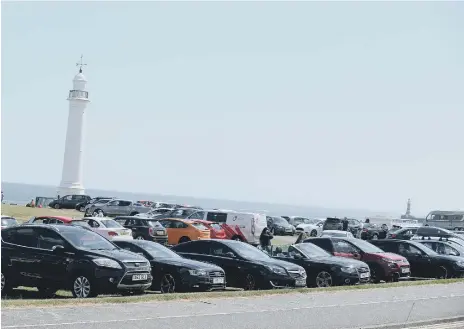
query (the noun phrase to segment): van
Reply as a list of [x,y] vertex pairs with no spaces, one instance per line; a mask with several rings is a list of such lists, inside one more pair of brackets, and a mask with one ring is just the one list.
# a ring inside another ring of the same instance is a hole
[[212,210],[199,210],[186,218],[186,220],[204,220],[219,223],[224,230],[228,239],[241,241],[256,245],[259,244],[259,238],[262,232],[267,226],[267,220],[265,214],[243,212],[239,212],[231,210],[225,210],[216,209]]

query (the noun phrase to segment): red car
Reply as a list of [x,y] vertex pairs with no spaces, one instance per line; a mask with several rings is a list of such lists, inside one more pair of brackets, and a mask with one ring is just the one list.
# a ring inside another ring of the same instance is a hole
[[87,222],[86,220],[80,219],[76,219],[68,217],[60,216],[41,216],[39,217],[34,217],[29,220],[26,224],[55,224],[76,225],[90,227]]
[[215,222],[208,221],[204,220],[194,220],[193,222],[201,223],[202,224],[207,227],[210,231],[211,240],[212,239],[227,239],[226,234],[224,230],[221,226],[221,225]]
[[360,260],[368,264],[371,272],[371,277],[374,282],[378,282],[382,280],[387,281],[396,281],[402,278],[408,278],[410,275],[410,265],[406,258],[397,254],[386,252],[368,242],[359,239],[351,238],[343,238],[330,237],[326,238],[312,238],[304,240],[304,242],[312,243],[320,247],[335,256],[345,257]]

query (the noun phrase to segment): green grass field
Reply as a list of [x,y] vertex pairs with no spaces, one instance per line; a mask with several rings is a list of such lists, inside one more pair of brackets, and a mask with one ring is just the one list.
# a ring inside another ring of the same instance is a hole
[[2,204],[1,207],[1,215],[11,216],[22,222],[28,220],[32,217],[51,215],[59,216],[76,217],[83,217],[83,213],[76,210],[64,209],[40,208],[32,208],[23,206]]

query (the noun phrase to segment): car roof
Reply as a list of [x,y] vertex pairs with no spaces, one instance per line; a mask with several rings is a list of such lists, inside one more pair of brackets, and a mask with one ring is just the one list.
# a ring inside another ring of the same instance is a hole
[[78,230],[86,229],[85,227],[81,226],[66,225],[54,224],[32,224],[22,226],[24,225],[10,227],[4,230],[8,230],[22,228],[41,228],[50,229],[54,230],[58,232],[70,232]]
[[70,217],[60,216],[38,216],[34,218],[36,219],[40,219],[51,218],[58,219],[64,222],[69,222],[77,220],[82,220],[80,219],[75,219]]

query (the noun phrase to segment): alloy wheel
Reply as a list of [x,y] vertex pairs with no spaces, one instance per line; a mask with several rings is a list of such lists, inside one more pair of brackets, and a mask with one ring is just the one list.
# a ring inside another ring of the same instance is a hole
[[1,290],[2,292],[5,286],[6,281],[5,277],[3,273],[1,273]]
[[310,234],[311,237],[316,237],[317,235],[317,231],[316,230],[312,230]]
[[144,240],[144,237],[143,236],[139,236],[135,239],[138,240]]
[[77,298],[85,298],[89,297],[91,290],[91,285],[89,280],[84,276],[80,276],[75,279],[73,286],[73,290]]
[[378,235],[373,235],[372,240],[378,240]]
[[319,273],[318,274],[316,278],[316,286],[319,287],[331,287],[332,285],[332,277],[330,273],[323,271]]
[[255,288],[255,280],[252,274],[247,274],[245,278],[245,290],[254,290]]
[[174,293],[175,291],[175,280],[172,275],[168,274],[165,274],[162,279],[161,282],[160,289],[161,293]]

